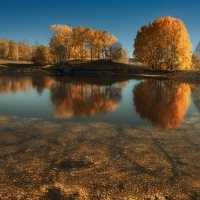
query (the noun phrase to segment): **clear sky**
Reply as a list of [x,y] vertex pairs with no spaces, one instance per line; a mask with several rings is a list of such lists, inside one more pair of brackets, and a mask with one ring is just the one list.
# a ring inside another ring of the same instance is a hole
[[48,45],[51,37],[51,33],[48,29],[51,24],[61,24],[76,27],[80,25],[86,28],[90,27],[96,30],[107,30],[110,34],[115,35],[122,44],[123,48],[130,50],[128,55],[132,56],[134,39],[138,30],[144,25],[148,25],[149,22],[153,21],[157,18],[163,16],[171,16],[181,19],[185,24],[191,39],[193,50],[200,40],[200,0],[0,0],[0,39],[6,39],[8,40],[13,39],[17,42],[26,38],[30,44],[34,44],[37,39],[41,45]]

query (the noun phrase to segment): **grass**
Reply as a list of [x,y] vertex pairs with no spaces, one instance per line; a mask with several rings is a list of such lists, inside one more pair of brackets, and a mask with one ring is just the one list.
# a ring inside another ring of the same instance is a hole
[[29,68],[34,66],[35,65],[31,62],[27,61],[21,61],[5,60],[0,60],[0,68],[3,68],[1,67],[6,68]]

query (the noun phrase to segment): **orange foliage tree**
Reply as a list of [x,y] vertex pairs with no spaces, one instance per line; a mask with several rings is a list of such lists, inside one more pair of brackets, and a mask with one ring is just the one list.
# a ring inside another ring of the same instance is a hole
[[166,69],[170,70],[179,69],[185,69],[190,68],[191,58],[191,50],[192,46],[190,42],[190,38],[186,28],[183,22],[179,19],[168,16],[166,17],[161,17],[152,22],[150,22],[148,26],[143,26],[137,33],[134,44],[134,49],[133,56],[141,62],[147,65],[152,69]]
[[190,87],[186,84],[180,84],[180,85],[172,83],[173,82],[154,80],[147,80],[142,82],[135,86],[133,90],[134,98],[134,104],[136,108],[136,112],[139,113],[142,118],[147,118],[153,125],[157,127],[161,127],[166,129],[171,128],[180,124],[187,111],[190,101],[190,92],[191,94]]
[[0,41],[0,59],[7,59],[9,50],[9,44],[7,40],[3,39],[1,40]]

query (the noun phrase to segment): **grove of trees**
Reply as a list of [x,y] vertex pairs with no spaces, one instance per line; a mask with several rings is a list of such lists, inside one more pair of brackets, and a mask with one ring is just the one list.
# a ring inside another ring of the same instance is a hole
[[49,46],[45,46],[41,45],[37,42],[33,45],[29,45],[26,40],[21,41],[18,43],[12,39],[9,41],[4,39],[0,40],[0,59],[19,60],[28,61],[32,61],[39,64],[51,64],[55,62],[59,62],[63,63],[70,60],[80,60],[107,59],[120,62],[128,63],[128,51],[123,49],[122,46],[114,35],[110,35],[108,31],[102,31],[94,30],[91,28],[85,28],[81,26],[74,28],[70,27],[66,25],[61,25],[59,24],[50,26],[50,30],[53,34],[50,40]]
[[[52,64],[58,62],[63,64],[67,61],[72,60],[91,60],[108,59],[112,61],[127,63],[129,62],[128,51],[122,48],[121,44],[115,36],[106,31],[95,30],[91,28],[87,28],[80,26],[74,28],[66,25],[50,25],[49,30],[53,33],[48,46],[41,45],[37,42],[33,45],[28,44],[27,40],[19,41],[18,43],[12,39],[10,41],[3,39],[0,40],[0,59],[31,61],[35,63],[43,65],[48,64]],[[194,68],[198,68],[200,65],[200,43],[196,46],[194,54],[191,53],[192,46],[190,41],[190,37],[184,23],[179,19],[168,16],[166,17],[161,17],[150,23],[141,27],[141,28],[137,33],[134,44],[134,51],[133,53],[134,59],[146,65],[151,69],[178,70]]]
[[142,63],[146,64],[149,68],[154,69],[166,69],[170,70],[181,69],[186,69],[191,67],[191,50],[192,46],[190,42],[190,38],[186,28],[183,22],[179,19],[168,16],[166,17],[161,17],[152,22],[150,22],[148,26],[144,25],[137,33],[134,44],[134,51],[133,53],[134,57]]
[[27,40],[19,41],[19,43],[12,39],[10,41],[3,39],[1,39],[0,42],[0,59],[6,60],[7,59],[12,60],[16,60],[31,61],[32,58],[35,51],[36,51],[37,45],[32,45],[28,44]]
[[56,61],[63,62],[67,60],[74,59],[74,60],[79,59],[83,60],[90,59],[90,60],[103,58],[104,59],[109,59],[115,61],[121,61],[121,60],[125,61],[125,58],[128,58],[126,51],[122,49],[122,46],[114,35],[110,35],[108,31],[102,31],[94,30],[91,28],[85,28],[81,26],[74,28],[70,27],[66,25],[61,25],[57,24],[59,25],[54,25],[50,26],[50,29],[53,33],[50,43],[50,47],[52,51],[55,56]]

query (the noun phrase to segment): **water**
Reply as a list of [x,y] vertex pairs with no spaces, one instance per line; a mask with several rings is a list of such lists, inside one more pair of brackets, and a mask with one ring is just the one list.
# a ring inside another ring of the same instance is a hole
[[14,197],[20,199],[109,199],[142,199],[146,198],[153,199],[196,199],[200,197],[200,169],[200,137],[199,130],[200,90],[198,85],[179,84],[172,81],[151,79],[130,80],[125,77],[108,77],[98,78],[47,76],[38,75],[30,76],[7,76],[0,76],[0,198],[10,199]]
[[0,76],[0,114],[7,116],[17,116],[25,118],[39,118],[46,121],[59,122],[69,121],[72,122],[104,122],[116,124],[136,126],[141,125],[153,125],[157,127],[166,128],[177,127],[185,117],[190,116],[198,112],[191,97],[191,89],[189,85],[172,83],[168,81],[152,80],[132,80],[112,77],[106,78],[73,78],[61,77],[39,76]]

